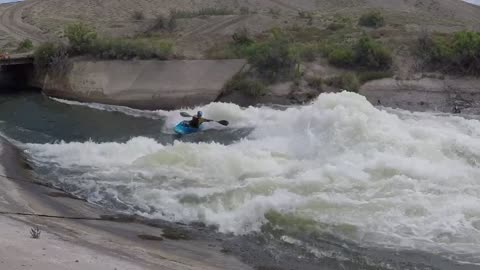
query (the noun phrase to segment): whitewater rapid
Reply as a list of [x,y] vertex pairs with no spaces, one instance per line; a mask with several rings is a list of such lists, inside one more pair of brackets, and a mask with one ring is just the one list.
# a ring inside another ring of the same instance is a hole
[[[438,116],[426,113],[390,112],[373,107],[363,96],[345,92],[336,94],[323,94],[313,104],[279,110],[268,108],[241,108],[233,104],[215,103],[188,111],[192,113],[200,109],[210,118],[230,120],[233,129],[248,128],[253,129],[247,137],[228,145],[213,142],[191,143],[177,141],[173,144],[163,145],[150,138],[136,137],[125,143],[96,143],[91,141],[49,144],[28,144],[24,146],[34,162],[54,167],[61,171],[60,182],[72,186],[88,195],[90,201],[114,200],[129,207],[129,211],[145,216],[175,221],[189,222],[198,221],[217,226],[221,232],[244,234],[261,230],[264,224],[294,227],[296,222],[312,222],[310,228],[364,245],[423,250],[430,252],[450,252],[471,256],[472,260],[480,261],[480,122],[449,115]],[[166,120],[165,131],[169,132],[181,118],[177,111],[143,112],[130,109],[127,113]],[[225,129],[218,125],[210,125],[214,129]]]

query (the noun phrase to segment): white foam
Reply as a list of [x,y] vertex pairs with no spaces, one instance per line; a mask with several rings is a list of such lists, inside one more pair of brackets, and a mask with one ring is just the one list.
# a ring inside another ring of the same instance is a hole
[[[211,118],[219,118],[231,121],[235,127],[250,127],[255,128],[248,137],[229,146],[213,143],[192,144],[179,142],[165,146],[146,138],[136,138],[124,144],[112,143],[96,144],[92,142],[48,145],[27,145],[28,150],[38,162],[57,162],[63,168],[86,166],[96,169],[88,171],[103,180],[97,185],[129,187],[130,195],[118,195],[119,199],[143,209],[156,209],[147,215],[178,221],[201,221],[219,226],[221,231],[243,234],[259,229],[266,221],[265,214],[271,210],[313,220],[329,226],[318,227],[344,238],[366,245],[385,245],[400,248],[413,248],[436,252],[447,251],[480,256],[480,122],[452,116],[401,112],[396,114],[375,108],[362,97],[353,93],[322,94],[317,101],[307,106],[289,108],[283,111],[266,108],[241,108],[232,104],[214,103],[191,111],[201,109]],[[167,125],[173,126],[178,120],[178,112],[160,112],[166,119]],[[85,185],[89,178],[84,175],[65,179],[70,182]]]

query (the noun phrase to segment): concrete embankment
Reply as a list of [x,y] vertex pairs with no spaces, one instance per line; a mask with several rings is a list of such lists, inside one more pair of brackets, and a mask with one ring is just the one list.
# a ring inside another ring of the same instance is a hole
[[362,86],[359,92],[366,97],[372,104],[415,111],[461,112],[471,114],[480,114],[480,78],[475,78],[461,77],[459,78],[446,78],[442,79],[428,78],[424,78],[416,80],[405,80],[385,79],[369,82]]
[[[221,243],[216,239],[205,239],[193,234],[188,238],[180,240],[171,240],[166,232],[168,227],[157,225],[153,227],[139,221],[139,217],[120,216],[57,190],[35,183],[21,152],[2,138],[0,144],[1,159],[0,174],[0,230],[2,237],[0,244],[0,269],[34,269],[38,270],[79,269],[166,269],[189,270],[252,269],[236,259],[221,252]],[[30,228],[37,226],[41,229],[40,239],[30,238]],[[180,235],[189,234],[187,230]]]
[[241,70],[246,64],[246,60],[193,60],[157,61],[153,60],[143,61],[94,61],[78,59],[73,59],[65,72],[48,74],[42,82],[42,88],[47,95],[60,98],[76,100],[86,102],[96,102],[115,105],[121,105],[141,109],[161,109],[168,110],[205,104],[215,101],[220,95],[226,82]]

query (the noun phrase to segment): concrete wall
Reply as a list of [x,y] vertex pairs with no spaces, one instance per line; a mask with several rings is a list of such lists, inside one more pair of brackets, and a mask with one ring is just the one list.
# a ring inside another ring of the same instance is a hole
[[461,78],[450,78],[440,79],[424,78],[416,80],[405,80],[385,79],[369,82],[362,86],[359,92],[367,98],[373,105],[382,105],[388,107],[405,109],[415,111],[430,111],[453,112],[455,107],[459,109],[464,113],[469,113],[476,114],[480,113],[480,79],[476,78],[471,78],[463,77]]
[[69,70],[63,74],[48,74],[42,83],[42,88],[47,95],[67,99],[72,99],[87,102],[96,102],[117,105],[122,105],[142,109],[161,109],[168,110],[210,103],[220,96],[224,84],[242,69],[246,65],[246,60],[192,60],[158,61],[154,60],[142,61],[97,61],[74,59],[71,63]]

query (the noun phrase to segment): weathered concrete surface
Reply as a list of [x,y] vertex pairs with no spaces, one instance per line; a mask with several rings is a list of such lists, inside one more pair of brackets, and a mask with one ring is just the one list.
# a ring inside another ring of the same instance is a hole
[[142,109],[161,109],[168,110],[205,104],[215,101],[221,93],[225,83],[243,68],[246,64],[246,60],[209,60],[157,61],[153,60],[143,61],[93,61],[76,59],[71,62],[70,69],[63,74],[50,74],[45,77],[42,88],[47,95],[62,98],[88,102],[95,102],[132,107]]
[[464,113],[476,114],[480,113],[480,78],[471,78],[463,77],[461,78],[447,78],[443,79],[427,78],[423,78],[416,80],[404,80],[386,79],[378,80],[367,83],[361,87],[359,93],[365,96],[372,104],[415,111],[429,111],[454,112],[455,108]]
[[[72,270],[89,269],[93,270],[116,269],[153,269],[188,270],[219,270],[223,269],[242,270],[253,269],[235,258],[221,252],[221,243],[215,239],[198,239],[194,236],[187,240],[170,240],[165,238],[161,241],[143,240],[137,235],[163,236],[164,232],[161,226],[152,227],[134,220],[127,219],[114,221],[110,218],[101,218],[106,216],[114,217],[114,213],[83,201],[72,198],[59,191],[33,183],[32,178],[20,151],[0,138],[0,232],[2,236],[0,243],[0,269]],[[30,239],[30,230],[33,226],[38,226],[42,232],[39,239]],[[88,219],[48,218],[39,215],[53,215],[61,217],[75,217]],[[24,216],[6,213],[29,213],[33,216]]]

